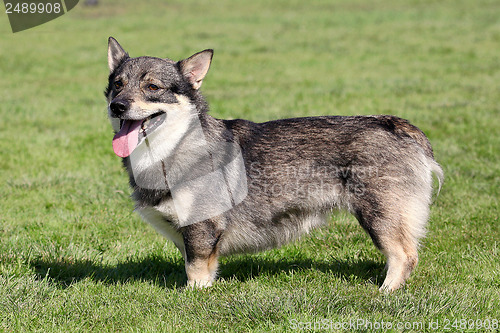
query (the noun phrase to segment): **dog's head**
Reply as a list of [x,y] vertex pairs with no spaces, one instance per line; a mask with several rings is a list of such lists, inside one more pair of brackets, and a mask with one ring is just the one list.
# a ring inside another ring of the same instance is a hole
[[108,86],[105,92],[108,102],[108,114],[112,122],[116,134],[113,140],[113,147],[116,154],[121,157],[128,157],[138,144],[145,138],[163,124],[169,113],[178,118],[180,113],[195,108],[198,95],[198,91],[209,68],[213,54],[213,50],[205,50],[183,60],[176,62],[171,60],[152,57],[143,57],[131,58],[114,38],[110,37],[108,44],[108,63],[110,71]]

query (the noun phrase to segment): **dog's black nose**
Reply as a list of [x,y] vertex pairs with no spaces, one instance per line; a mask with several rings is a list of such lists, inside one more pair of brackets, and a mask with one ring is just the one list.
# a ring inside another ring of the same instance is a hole
[[118,100],[113,100],[110,104],[110,109],[113,115],[118,116],[122,115],[125,112],[129,109],[130,105],[130,103],[126,100],[120,99],[116,99]]

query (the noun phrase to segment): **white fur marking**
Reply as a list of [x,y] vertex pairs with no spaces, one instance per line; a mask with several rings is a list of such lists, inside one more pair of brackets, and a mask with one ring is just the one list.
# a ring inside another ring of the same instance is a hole
[[184,243],[182,235],[175,229],[173,225],[166,221],[165,218],[175,218],[175,211],[171,207],[171,203],[164,201],[161,205],[157,206],[159,209],[148,207],[136,209],[137,213],[147,222],[154,227],[154,229],[158,232],[163,236],[170,240],[174,243],[181,253],[184,259],[186,259]]

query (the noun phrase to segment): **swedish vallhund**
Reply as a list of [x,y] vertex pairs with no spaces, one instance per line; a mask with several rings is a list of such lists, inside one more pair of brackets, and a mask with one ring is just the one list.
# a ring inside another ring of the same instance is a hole
[[122,159],[129,176],[137,212],[159,232],[175,243],[183,256],[189,286],[205,287],[212,285],[216,277],[219,256],[278,247],[325,223],[333,209],[343,209],[351,212],[387,259],[386,274],[381,290],[392,291],[401,287],[417,264],[419,243],[425,233],[432,193],[433,173],[437,175],[440,187],[444,173],[433,157],[431,145],[423,132],[403,119],[387,115],[365,116],[327,116],[284,119],[260,123],[243,120],[221,120],[208,115],[209,108],[199,89],[211,63],[213,50],[205,50],[181,61],[146,56],[131,58],[114,38],[110,37],[108,46],[109,82],[106,91],[109,115],[114,131],[113,150]]

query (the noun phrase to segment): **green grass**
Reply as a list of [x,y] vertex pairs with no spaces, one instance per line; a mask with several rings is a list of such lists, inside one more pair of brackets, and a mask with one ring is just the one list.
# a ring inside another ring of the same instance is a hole
[[[439,1],[349,0],[323,1],[152,1],[138,5],[138,1],[103,1],[94,9],[81,5],[57,20],[24,32],[11,34],[6,15],[0,15],[0,331],[12,332],[138,331],[292,331],[297,323],[328,321],[332,324],[353,321],[424,323],[428,332],[430,323],[438,321],[442,331],[447,320],[453,332],[461,329],[452,326],[455,320],[500,320],[499,200],[500,154],[500,4],[497,0]],[[378,293],[384,259],[352,217],[335,213],[330,225],[286,247],[257,254],[233,256],[222,260],[219,281],[208,290],[184,290],[185,277],[182,260],[171,243],[167,243],[133,213],[126,176],[111,148],[112,131],[107,121],[103,91],[107,78],[106,46],[109,35],[116,37],[132,56],[151,55],[180,59],[205,48],[215,48],[214,62],[202,88],[216,117],[262,121],[285,117],[316,115],[393,114],[409,119],[429,136],[446,176],[444,187],[432,208],[428,235],[422,248],[420,264],[404,289],[388,296]],[[421,331],[417,325],[408,331]]]

